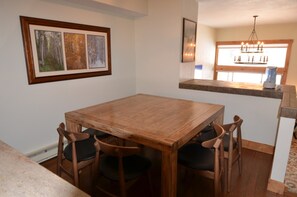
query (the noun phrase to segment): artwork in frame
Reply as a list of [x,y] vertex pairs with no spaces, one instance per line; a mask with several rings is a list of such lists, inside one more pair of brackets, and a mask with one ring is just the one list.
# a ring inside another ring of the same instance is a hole
[[21,25],[26,62],[28,79],[29,84],[32,84],[64,80],[98,76],[107,75],[111,75],[111,53],[110,28],[80,24],[59,21],[28,17],[24,16],[20,16]]
[[194,21],[184,18],[183,19],[183,32],[182,51],[182,62],[191,62],[195,61],[196,40],[196,35],[197,23]]

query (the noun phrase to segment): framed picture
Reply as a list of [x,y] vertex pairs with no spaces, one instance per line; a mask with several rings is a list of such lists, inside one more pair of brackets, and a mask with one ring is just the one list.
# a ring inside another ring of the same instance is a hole
[[184,18],[183,19],[183,32],[182,51],[182,62],[191,62],[195,61],[195,57],[196,41],[196,29],[197,23],[194,21]]
[[111,53],[110,28],[65,22],[20,16],[21,25],[27,68],[28,82],[31,84],[81,78],[107,75],[111,75]]

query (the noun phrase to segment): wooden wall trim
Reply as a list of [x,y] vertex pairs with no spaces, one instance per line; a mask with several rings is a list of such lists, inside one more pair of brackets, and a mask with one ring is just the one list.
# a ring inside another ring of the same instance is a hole
[[261,152],[273,155],[274,153],[274,146],[269,145],[255,142],[247,140],[242,139],[242,147],[245,148],[253,150],[260,152]]
[[279,182],[271,179],[269,179],[268,182],[267,190],[272,192],[275,193],[282,195],[284,194],[285,187],[284,183]]

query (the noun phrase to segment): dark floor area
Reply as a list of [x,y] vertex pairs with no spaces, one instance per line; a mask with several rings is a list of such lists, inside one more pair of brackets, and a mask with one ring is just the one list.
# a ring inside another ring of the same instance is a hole
[[[228,197],[278,197],[282,196],[268,191],[266,189],[272,163],[272,155],[267,154],[247,149],[243,149],[243,172],[240,177],[237,164],[234,164],[232,174],[232,191],[229,193],[224,192],[221,196]],[[178,167],[178,196],[185,197],[208,197],[213,195],[213,186],[212,181],[195,175],[185,177],[182,169]],[[151,173],[153,185],[153,196],[156,197],[160,196],[161,181],[160,154],[158,151],[150,149],[146,149],[145,153],[153,162],[153,166],[151,170]],[[129,187],[128,192],[128,196],[135,197],[143,196],[141,197],[151,196],[146,177],[143,177]],[[90,169],[85,169],[80,175],[80,188],[86,192],[91,194],[91,182],[90,177],[92,173]],[[56,157],[41,164],[52,172],[56,173]],[[290,197],[297,196],[297,195],[285,191],[283,196]],[[97,191],[96,196],[104,197],[104,195]],[[68,181],[71,182],[69,178],[65,175],[61,176]],[[116,188],[116,186],[112,184],[112,188]]]

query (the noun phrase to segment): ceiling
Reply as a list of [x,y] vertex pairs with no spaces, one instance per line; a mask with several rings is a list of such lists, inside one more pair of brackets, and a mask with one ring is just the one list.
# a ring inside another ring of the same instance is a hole
[[206,25],[215,28],[219,28],[240,26],[244,26],[253,25],[253,15],[258,15],[257,21],[257,25],[273,24],[286,23],[297,23],[297,0],[199,0],[198,23]]

